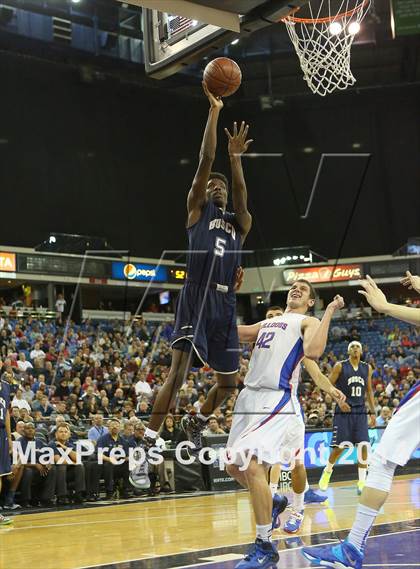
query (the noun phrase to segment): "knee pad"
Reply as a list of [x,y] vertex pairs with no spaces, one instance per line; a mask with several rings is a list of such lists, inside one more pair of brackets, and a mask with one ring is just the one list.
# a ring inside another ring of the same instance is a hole
[[374,453],[371,460],[365,486],[388,493],[390,492],[395,471],[397,464],[389,461],[384,460],[376,453]]

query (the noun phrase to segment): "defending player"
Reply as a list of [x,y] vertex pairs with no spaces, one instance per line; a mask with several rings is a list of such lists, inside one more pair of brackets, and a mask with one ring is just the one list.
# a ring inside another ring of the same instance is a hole
[[[8,383],[3,380],[0,380],[0,494],[2,489],[2,479],[12,473],[11,462],[11,456],[12,442],[9,411],[10,401],[10,388]],[[0,527],[11,524],[11,519],[5,517],[0,514]]]
[[[275,566],[279,558],[276,548],[271,542],[272,524],[284,504],[275,504],[277,511],[273,511],[273,502],[267,480],[267,469],[270,465],[286,462],[282,451],[289,451],[289,458],[293,459],[303,440],[304,424],[296,392],[301,360],[305,356],[313,360],[321,356],[325,348],[330,322],[335,310],[344,306],[343,299],[338,296],[329,304],[321,321],[313,317],[307,317],[306,312],[315,304],[315,291],[307,280],[297,280],[288,292],[286,312],[281,316],[247,327],[247,336],[244,341],[255,342],[248,373],[245,379],[245,388],[241,392],[236,403],[234,419],[228,441],[230,463],[227,467],[227,472],[244,487],[249,489],[257,526],[257,539],[244,560],[237,565],[237,569],[267,569]],[[245,464],[245,455],[250,459],[249,464]]]
[[187,200],[189,250],[187,264],[187,281],[179,296],[172,345],[173,349],[171,370],[164,385],[157,395],[149,425],[145,433],[145,445],[151,447],[156,439],[157,432],[189,370],[195,359],[201,365],[207,363],[216,371],[217,383],[210,390],[198,416],[185,418],[183,426],[198,449],[201,443],[201,432],[209,416],[235,388],[239,359],[239,348],[236,321],[235,275],[240,264],[240,252],[244,241],[251,227],[252,219],[247,207],[247,191],[241,163],[241,154],[246,152],[252,140],[247,140],[248,126],[243,123],[238,130],[235,122],[232,135],[226,130],[232,175],[232,196],[234,213],[227,213],[228,183],[224,174],[212,172],[217,143],[217,123],[224,102],[211,94],[203,82],[203,88],[210,102],[210,109],[201,148],[199,164]]
[[[286,533],[294,533],[298,532],[303,522],[304,516],[304,504],[309,503],[324,503],[328,496],[320,496],[310,489],[307,480],[306,469],[304,463],[304,455],[295,461],[295,467],[292,472],[293,505],[289,508],[290,514],[283,528]],[[318,365],[314,361],[304,358],[303,364],[314,381],[317,386],[322,390],[330,394],[333,399],[340,404],[344,403],[346,399],[344,394],[333,386],[329,381],[322,373]],[[274,465],[270,470],[270,487],[273,497],[276,492],[280,475],[281,465]],[[278,316],[282,316],[284,311],[280,307],[272,306],[267,309],[266,314],[266,319],[270,319]],[[238,326],[240,342],[244,334],[246,334],[246,326]],[[278,517],[274,522],[273,529],[280,527],[280,518]],[[304,439],[299,446],[300,449],[304,449]]]
[[[355,520],[350,533],[345,541],[335,546],[304,548],[301,553],[315,565],[326,567],[339,567],[343,569],[362,569],[366,543],[374,522],[380,510],[385,503],[388,497],[397,465],[404,466],[420,443],[419,425],[420,421],[420,381],[418,381],[401,401],[399,406],[384,432],[380,442],[372,456],[365,487],[362,493]],[[384,294],[368,275],[366,280],[361,282],[364,290],[359,291],[374,309],[378,311],[416,325],[420,325],[420,310],[415,308],[395,305],[388,302]],[[401,282],[420,293],[420,281],[419,277],[408,274]]]
[[365,399],[367,399],[370,411],[369,422],[370,426],[374,427],[376,423],[376,417],[372,385],[372,367],[361,360],[362,346],[358,341],[353,341],[348,346],[349,359],[336,363],[332,371],[330,378],[331,383],[337,386],[346,396],[346,402],[337,406],[335,410],[331,445],[333,449],[319,481],[319,488],[324,492],[328,487],[334,465],[346,448],[345,443],[351,443],[355,445],[360,445],[361,460],[358,465],[358,494],[362,492],[366,478],[369,442],[368,421],[366,414]]

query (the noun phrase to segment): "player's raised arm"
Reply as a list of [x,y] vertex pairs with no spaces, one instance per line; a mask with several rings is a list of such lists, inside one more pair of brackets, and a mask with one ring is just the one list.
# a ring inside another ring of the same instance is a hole
[[210,93],[205,83],[203,81],[203,89],[209,100],[210,104],[210,108],[199,156],[199,164],[187,200],[188,222],[189,227],[199,220],[201,214],[201,210],[206,200],[206,193],[209,176],[211,171],[215,156],[217,144],[217,124],[220,111],[223,107],[223,101]]
[[225,129],[228,139],[228,148],[231,166],[232,178],[232,192],[233,208],[237,222],[240,227],[241,232],[242,242],[244,241],[252,225],[252,217],[248,210],[247,203],[247,190],[241,160],[241,155],[248,150],[249,146],[253,140],[247,138],[249,126],[242,122],[238,133],[236,121],[233,126],[233,133],[231,134],[228,129]]
[[302,324],[302,331],[304,335],[303,345],[305,358],[314,359],[318,359],[323,353],[327,343],[329,327],[331,322],[332,317],[335,311],[341,309],[344,305],[343,297],[336,295],[331,303],[327,307],[321,321],[313,317],[305,318]]
[[385,295],[372,278],[368,274],[365,280],[361,281],[361,284],[364,290],[357,291],[364,296],[369,304],[377,311],[414,325],[420,325],[420,310],[416,308],[397,305],[389,303]]
[[334,366],[329,377],[329,380],[332,385],[335,385],[342,371],[342,364],[338,361]]
[[261,326],[261,322],[251,325],[239,325],[238,328],[239,342],[244,343],[252,343],[256,341]]
[[[338,389],[334,385],[321,371],[319,367],[316,362],[307,358],[304,358],[303,363],[307,371],[317,386],[323,391],[331,395],[331,396],[337,403],[342,404],[346,401],[346,396]],[[340,371],[341,369],[341,363],[340,365]]]

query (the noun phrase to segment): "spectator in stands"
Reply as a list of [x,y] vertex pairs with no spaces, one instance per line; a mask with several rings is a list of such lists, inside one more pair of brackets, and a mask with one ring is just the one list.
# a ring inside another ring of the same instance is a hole
[[59,295],[58,293],[57,299],[55,304],[56,310],[56,314],[57,320],[59,324],[62,324],[63,320],[63,318],[66,306],[66,300],[64,299],[64,295],[60,293]]
[[21,420],[20,420],[16,422],[15,432],[14,430],[12,433],[12,439],[16,441],[20,439],[23,435],[24,434],[25,422]]
[[168,414],[165,419],[163,425],[160,435],[161,438],[166,442],[176,443],[178,441],[180,434],[180,430],[176,427],[174,418],[172,414]]
[[17,366],[19,370],[23,373],[27,372],[28,370],[33,368],[32,364],[28,361],[26,360],[26,356],[24,352],[20,352],[19,355],[19,359],[17,362]]
[[152,390],[149,384],[146,380],[146,373],[143,371],[139,371],[136,376],[137,381],[135,384],[135,392],[137,397],[147,397],[149,400],[152,396]]
[[31,405],[32,402],[35,396],[35,395],[31,388],[31,384],[29,383],[25,383],[22,397]]
[[92,421],[93,425],[88,432],[88,439],[96,444],[97,440],[101,437],[109,432],[107,427],[104,424],[104,418],[102,414],[98,414],[93,417]]
[[223,428],[224,432],[228,434],[230,433],[231,428],[233,420],[233,417],[232,412],[228,411],[227,411],[225,415],[224,423]]
[[111,401],[111,408],[114,412],[118,407],[118,409],[122,409],[125,400],[123,391],[121,388],[117,388],[119,389],[116,389],[115,394]]
[[34,361],[35,360],[37,359],[43,362],[43,359],[44,361],[46,355],[44,351],[40,348],[40,343],[36,342],[33,349],[30,353],[30,359]]
[[45,443],[39,439],[35,439],[35,424],[30,422],[25,424],[24,434],[18,442],[24,454],[29,443],[35,444],[35,460],[25,464],[22,477],[19,488],[20,492],[20,503],[22,507],[38,506],[47,507],[52,507],[55,493],[56,477],[56,470],[55,465],[42,465],[39,461],[39,457],[45,445]]
[[[113,419],[108,424],[109,432],[98,439],[96,448],[98,458],[102,457],[103,464],[101,469],[103,472],[105,483],[106,499],[112,499],[115,489],[114,484],[116,480],[121,478],[123,481],[123,490],[122,497],[126,499],[129,495],[129,479],[128,462],[127,460],[120,464],[116,464],[115,458],[111,457],[113,449],[120,448],[125,452],[128,458],[129,447],[125,441],[120,435],[121,427],[119,420]],[[99,468],[96,474],[99,481]]]
[[139,418],[140,420],[144,421],[148,421],[150,418],[151,409],[148,401],[144,399],[141,399],[137,405],[136,414]]
[[12,408],[13,407],[17,407],[20,409],[24,408],[28,410],[29,413],[31,411],[31,407],[27,400],[23,398],[23,390],[20,388],[18,388],[15,393],[15,395],[11,403]]
[[[85,490],[85,477],[84,466],[80,462],[75,447],[70,441],[71,432],[68,424],[61,424],[56,428],[55,439],[50,445],[54,453],[54,460],[56,468],[56,483],[57,505],[66,505],[71,501],[76,504],[80,504],[84,502],[82,494]],[[72,480],[74,489],[71,495],[68,489],[68,484]],[[64,464],[59,463],[64,460],[62,456],[67,457]]]
[[386,427],[388,423],[392,416],[392,413],[390,408],[386,406],[385,406],[381,408],[380,416],[376,418],[376,426],[379,427]]
[[203,433],[204,436],[207,436],[221,434],[225,434],[223,430],[220,426],[218,421],[215,415],[211,415],[213,416],[210,416],[207,422],[207,426]]
[[130,441],[134,434],[134,427],[133,423],[127,420],[126,420],[123,425],[123,429],[121,433],[121,437],[127,444],[128,445]]
[[58,401],[55,406],[55,408],[51,414],[50,417],[51,421],[55,421],[56,417],[61,416],[62,418],[65,422],[69,422],[70,418],[67,412],[66,403],[63,401]]

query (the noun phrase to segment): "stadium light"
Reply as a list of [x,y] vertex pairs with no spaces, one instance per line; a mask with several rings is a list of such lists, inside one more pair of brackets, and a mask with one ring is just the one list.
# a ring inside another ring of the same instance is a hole
[[57,240],[55,236],[51,235],[49,238],[49,243],[51,244],[56,243]]
[[281,263],[281,259],[277,258],[275,259],[273,259],[273,263],[275,266],[279,266]]
[[331,35],[337,35],[341,33],[342,29],[343,29],[341,24],[338,22],[332,22],[329,27],[329,31]]
[[359,23],[359,22],[354,21],[356,22],[351,22],[348,27],[348,31],[351,35],[355,35],[356,34],[360,31],[361,27]]

